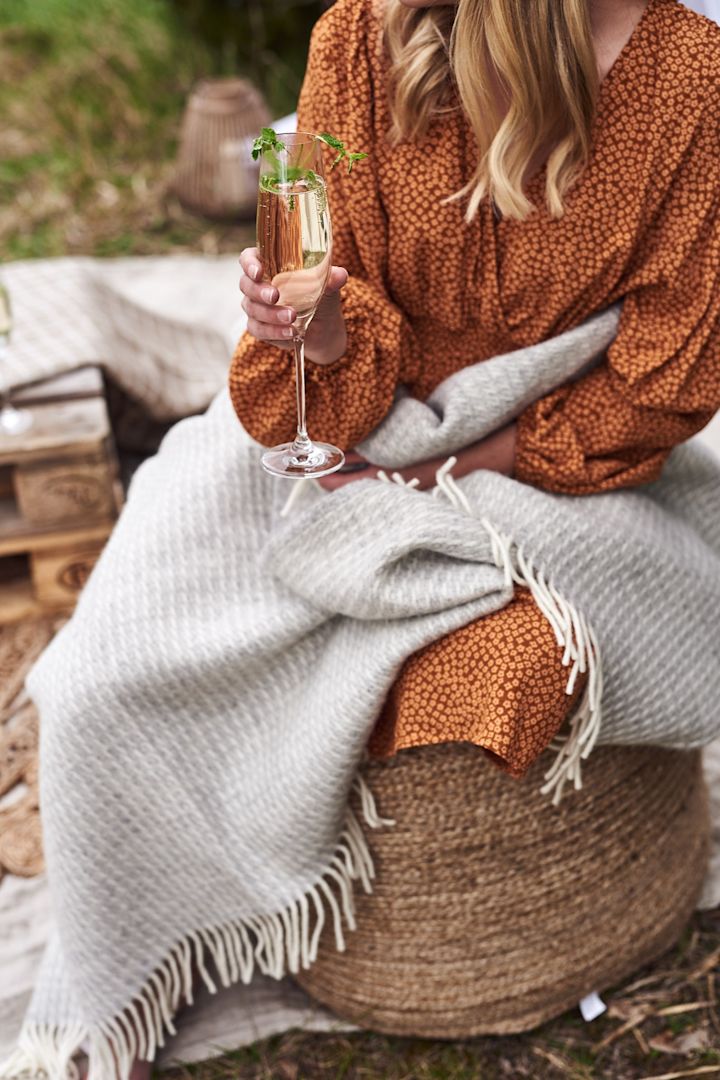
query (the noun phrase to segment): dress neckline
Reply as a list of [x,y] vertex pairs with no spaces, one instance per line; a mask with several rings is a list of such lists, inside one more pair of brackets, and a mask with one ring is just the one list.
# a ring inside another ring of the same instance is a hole
[[[621,78],[628,65],[629,60],[634,54],[643,38],[654,11],[663,4],[666,0],[648,0],[644,9],[630,36],[621,49],[599,86],[593,128],[597,128],[614,86]],[[546,177],[547,159],[525,184],[525,191],[529,196],[541,182],[544,190]],[[498,216],[494,204],[490,204],[495,225],[502,225],[514,220]]]
[[639,40],[644,34],[652,12],[662,4],[665,0],[647,0],[646,5],[630,36],[622,48],[600,84],[598,92],[598,111],[601,102],[607,94],[608,89],[618,77],[617,73],[627,65],[628,56],[632,54],[638,46]]

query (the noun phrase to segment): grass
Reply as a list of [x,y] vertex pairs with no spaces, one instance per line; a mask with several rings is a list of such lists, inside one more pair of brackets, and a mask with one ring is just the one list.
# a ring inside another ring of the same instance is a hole
[[168,193],[184,102],[195,81],[213,70],[214,62],[208,48],[186,34],[169,0],[5,0],[0,5],[0,64],[4,76],[0,84],[0,256],[3,260],[77,254],[106,256],[184,251],[234,251],[243,246],[252,230],[247,223],[219,225],[187,215]]

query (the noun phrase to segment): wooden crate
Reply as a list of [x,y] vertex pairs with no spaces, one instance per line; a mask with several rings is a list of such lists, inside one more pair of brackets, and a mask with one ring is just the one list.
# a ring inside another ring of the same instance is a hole
[[99,368],[88,367],[29,388],[14,397],[15,405],[32,411],[33,425],[28,431],[16,436],[0,434],[0,624],[40,615],[71,610],[111,530],[122,503],[122,492]]

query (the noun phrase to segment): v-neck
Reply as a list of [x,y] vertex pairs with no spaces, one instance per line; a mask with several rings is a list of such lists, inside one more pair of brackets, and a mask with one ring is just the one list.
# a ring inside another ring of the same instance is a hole
[[[610,68],[601,82],[598,90],[593,128],[596,130],[602,118],[614,87],[621,79],[630,60],[640,45],[655,10],[668,0],[648,0],[646,5],[630,36],[618,54]],[[530,197],[539,186],[544,190],[546,178],[547,159],[524,185],[525,193]],[[491,203],[492,217],[497,227],[511,223],[516,219],[497,217],[495,205]]]

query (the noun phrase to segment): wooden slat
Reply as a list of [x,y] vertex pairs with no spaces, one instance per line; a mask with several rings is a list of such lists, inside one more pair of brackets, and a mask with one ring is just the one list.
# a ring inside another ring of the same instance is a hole
[[90,573],[102,550],[103,542],[92,544],[87,543],[81,546],[33,552],[31,558],[32,583],[36,600],[43,605],[53,606],[75,603],[90,574]]
[[106,406],[103,398],[95,398],[86,400],[47,404],[30,407],[34,425],[26,432],[16,436],[0,433],[0,465],[42,460],[50,456],[66,456],[85,453],[100,448],[110,431]]
[[34,596],[31,581],[29,577],[14,583],[3,585],[0,589],[0,624],[6,624],[18,622],[51,614],[58,614],[69,613],[72,609],[73,604],[67,604],[52,606],[40,603]]
[[13,474],[13,469],[9,466],[2,466],[0,469],[0,500],[14,497]]
[[115,483],[118,471],[116,460],[108,447],[104,453],[57,461],[53,460],[21,465],[14,470],[14,486],[19,511],[29,526],[54,527],[69,527],[112,519],[117,511]]
[[103,396],[104,388],[102,373],[99,367],[92,365],[87,365],[49,379],[44,379],[13,391],[11,400],[18,405],[39,401],[64,400],[75,398],[98,397]]
[[76,528],[59,527],[29,529],[12,500],[2,500],[0,504],[0,556],[25,553],[35,551],[45,551],[77,544],[92,543],[106,540],[112,529],[114,521],[110,520]]

